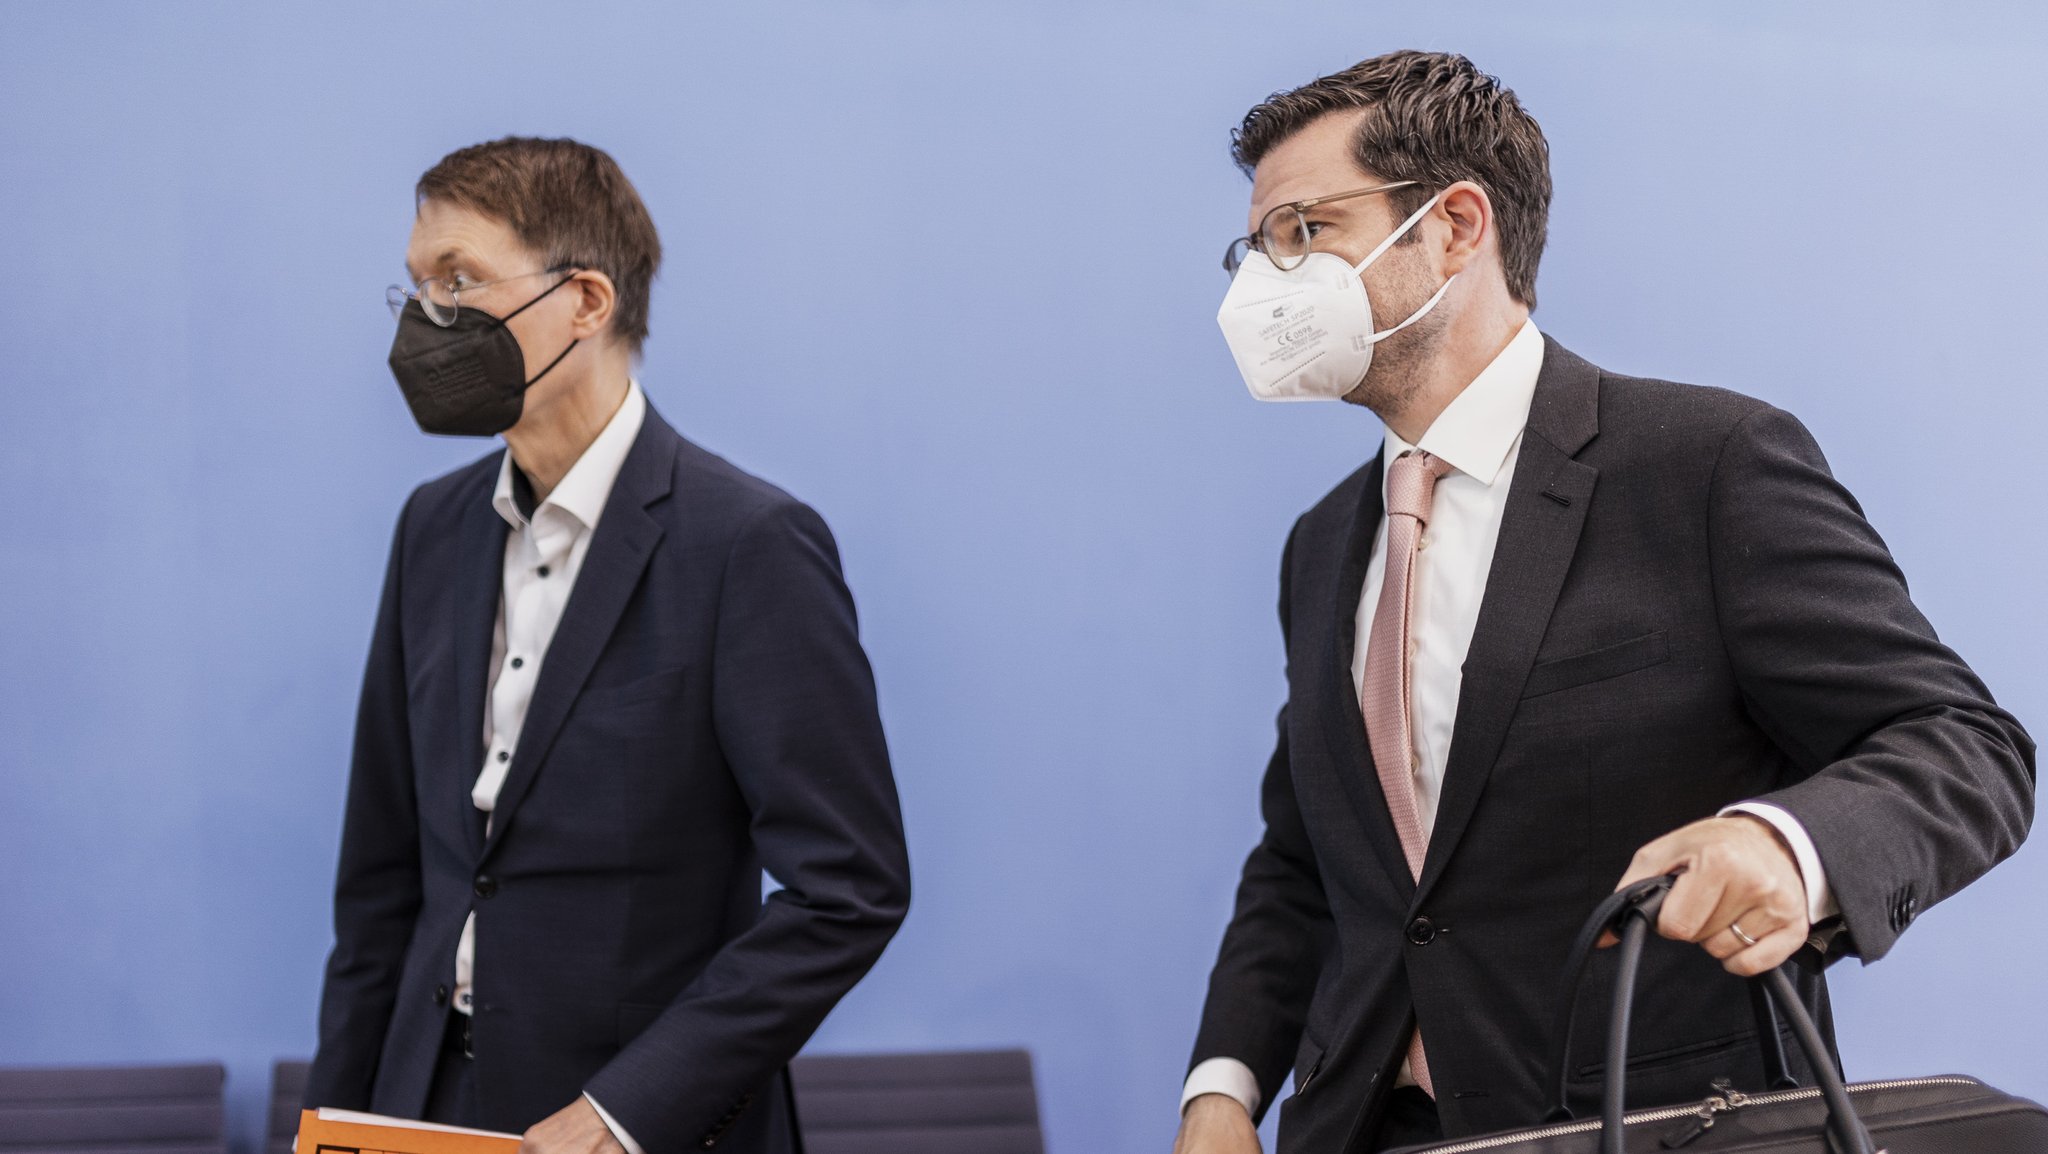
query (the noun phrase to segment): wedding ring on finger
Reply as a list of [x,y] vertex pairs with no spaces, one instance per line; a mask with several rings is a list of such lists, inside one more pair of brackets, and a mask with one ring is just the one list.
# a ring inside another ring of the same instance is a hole
[[1755,947],[1759,942],[1740,927],[1739,922],[1732,922],[1728,929],[1747,947]]

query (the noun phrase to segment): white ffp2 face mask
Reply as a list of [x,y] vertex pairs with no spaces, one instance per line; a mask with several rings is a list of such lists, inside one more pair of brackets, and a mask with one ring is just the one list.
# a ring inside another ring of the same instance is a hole
[[1369,298],[1360,274],[1414,226],[1440,199],[1433,196],[1355,266],[1328,252],[1312,252],[1293,270],[1280,270],[1260,251],[1249,252],[1239,268],[1218,312],[1218,323],[1252,396],[1263,401],[1340,400],[1363,380],[1371,363],[1374,345],[1417,321],[1437,305],[1456,278],[1456,273],[1407,319],[1386,330],[1375,332]]

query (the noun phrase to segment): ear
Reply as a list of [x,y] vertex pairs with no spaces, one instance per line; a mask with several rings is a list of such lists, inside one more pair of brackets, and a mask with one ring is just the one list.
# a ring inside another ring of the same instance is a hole
[[1494,243],[1494,221],[1490,200],[1483,188],[1471,181],[1457,181],[1444,190],[1432,215],[1446,227],[1441,255],[1443,263],[1441,273],[1447,277],[1469,268],[1483,251]]
[[617,288],[605,272],[593,269],[584,269],[573,274],[571,283],[564,285],[561,292],[573,295],[572,334],[576,340],[590,340],[606,333],[617,306]]

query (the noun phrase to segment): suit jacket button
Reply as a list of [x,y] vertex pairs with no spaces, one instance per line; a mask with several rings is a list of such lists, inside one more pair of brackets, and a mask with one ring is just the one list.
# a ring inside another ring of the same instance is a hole
[[498,884],[496,880],[488,875],[480,875],[474,880],[473,892],[477,898],[487,900],[494,896],[498,889]]
[[434,991],[433,996],[433,1001],[436,1006],[445,1006],[449,998],[449,991],[447,985],[438,985]]
[[1426,917],[1417,917],[1407,926],[1406,935],[1409,941],[1418,946],[1427,945],[1434,940],[1438,932],[1432,921]]

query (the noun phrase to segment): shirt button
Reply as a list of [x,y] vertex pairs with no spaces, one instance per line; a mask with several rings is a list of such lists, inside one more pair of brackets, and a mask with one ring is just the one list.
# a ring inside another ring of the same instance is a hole
[[537,575],[542,578],[546,578],[550,575],[551,571],[550,567],[546,565],[538,566]]
[[510,752],[501,750],[496,753],[496,760],[501,763],[509,761]]
[[523,658],[515,656],[510,661],[510,667],[515,670],[519,669],[523,667]]

